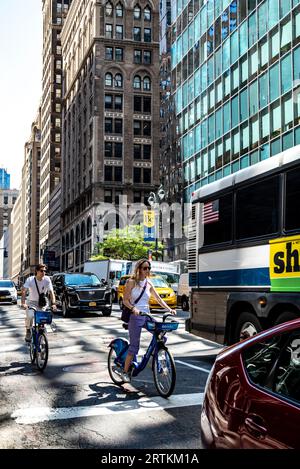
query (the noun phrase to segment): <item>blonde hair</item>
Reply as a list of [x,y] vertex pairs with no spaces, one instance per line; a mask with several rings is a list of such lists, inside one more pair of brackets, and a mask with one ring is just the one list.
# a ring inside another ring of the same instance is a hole
[[[151,264],[149,260],[147,259],[141,259],[137,261],[135,265],[134,272],[131,277],[135,282],[137,286],[138,282],[139,284],[140,278],[140,269],[142,265],[146,262],[150,265],[148,266],[151,267]],[[149,270],[148,276],[150,276],[150,272]]]

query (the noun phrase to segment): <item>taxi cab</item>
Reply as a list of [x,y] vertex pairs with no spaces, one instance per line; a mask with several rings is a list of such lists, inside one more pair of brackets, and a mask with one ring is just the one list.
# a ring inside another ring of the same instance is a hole
[[[160,296],[164,301],[170,308],[176,308],[177,304],[177,300],[176,295],[174,291],[167,283],[162,277],[155,275],[151,275],[149,279],[156,290]],[[131,277],[131,275],[125,275],[121,277],[120,282],[118,288],[118,301],[121,308],[123,302],[123,298],[125,286],[127,279]],[[157,302],[151,294],[150,301],[150,310],[155,309],[163,309]]]

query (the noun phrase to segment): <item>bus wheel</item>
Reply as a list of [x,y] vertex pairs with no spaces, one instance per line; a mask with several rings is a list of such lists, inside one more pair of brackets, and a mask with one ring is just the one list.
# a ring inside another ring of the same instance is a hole
[[300,316],[295,313],[290,311],[286,311],[282,313],[281,313],[276,320],[275,319],[274,325],[277,325],[291,320],[299,318],[299,317]]
[[248,338],[252,337],[262,330],[261,324],[258,319],[253,313],[248,312],[244,312],[240,314],[240,315],[237,321],[236,326],[234,338],[234,343],[244,340]]

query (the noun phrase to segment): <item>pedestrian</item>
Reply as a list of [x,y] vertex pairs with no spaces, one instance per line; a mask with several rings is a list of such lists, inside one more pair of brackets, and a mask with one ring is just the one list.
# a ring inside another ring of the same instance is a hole
[[145,316],[139,316],[140,312],[148,313],[150,312],[149,303],[151,294],[158,303],[172,314],[176,315],[176,310],[172,310],[162,299],[155,289],[150,280],[151,264],[147,259],[140,259],[135,266],[134,273],[131,278],[127,280],[124,291],[123,304],[131,310],[130,318],[128,323],[129,341],[130,342],[124,366],[124,370],[121,373],[124,382],[130,382],[131,378],[129,371],[134,356],[138,354],[140,343],[141,330],[149,319]]
[[[32,306],[40,310],[45,310],[48,306],[48,301],[47,297],[49,293],[52,310],[56,312],[56,301],[52,283],[50,277],[46,276],[47,268],[46,264],[37,264],[35,271],[35,276],[28,277],[22,289],[21,307],[26,310],[25,325],[26,330],[25,341],[30,343],[31,337],[31,329],[34,315],[34,311],[30,307]],[[29,290],[29,297],[26,303],[26,295]]]

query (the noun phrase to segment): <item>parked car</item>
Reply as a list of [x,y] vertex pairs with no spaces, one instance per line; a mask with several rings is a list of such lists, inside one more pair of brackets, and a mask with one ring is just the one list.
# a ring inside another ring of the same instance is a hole
[[240,448],[273,449],[300,448],[300,318],[282,324],[262,332],[251,338],[225,349],[218,355],[207,382],[201,416],[201,432],[203,445],[207,448]]
[[76,311],[101,311],[104,316],[108,316],[111,315],[112,308],[111,299],[111,289],[107,284],[103,282],[93,273],[58,273],[53,275],[52,281],[57,302],[57,306],[61,308],[63,316],[67,316]]
[[[174,291],[162,277],[154,275],[150,275],[150,280],[153,285],[158,293],[165,302],[172,308],[176,308],[177,302],[176,295]],[[123,298],[125,286],[127,279],[131,277],[131,275],[125,275],[121,277],[120,282],[118,288],[118,299],[120,307],[122,306],[123,302]],[[161,309],[161,307],[151,295],[150,300],[150,309]]]
[[0,280],[0,302],[8,302],[12,304],[17,304],[17,291],[15,285],[13,281],[9,279],[2,279],[4,280]]
[[189,275],[188,273],[184,273],[180,275],[180,277],[178,286],[177,299],[177,305],[183,307],[181,308],[185,311],[189,311],[189,297],[190,293],[189,280]]

